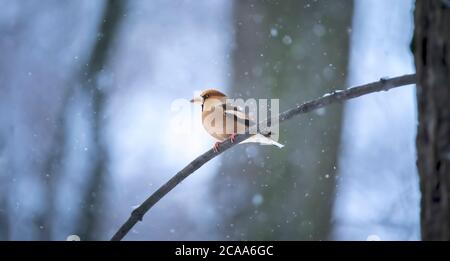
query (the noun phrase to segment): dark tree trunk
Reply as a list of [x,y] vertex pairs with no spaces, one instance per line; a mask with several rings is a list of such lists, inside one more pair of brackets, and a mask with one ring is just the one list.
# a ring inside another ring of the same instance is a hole
[[417,139],[417,147],[418,157],[417,162],[420,179],[420,184],[422,196],[421,205],[421,227],[423,240],[450,240],[450,208],[449,204],[450,198],[450,70],[449,66],[450,60],[450,5],[448,1],[438,0],[417,0],[415,11],[415,37],[414,41],[415,51],[415,61],[418,78],[417,92],[419,121]]
[[78,226],[78,235],[84,240],[97,240],[101,237],[100,232],[101,221],[104,219],[105,214],[103,208],[103,189],[105,185],[105,177],[108,171],[108,156],[106,146],[104,139],[105,109],[107,96],[107,86],[99,86],[97,80],[100,74],[106,72],[110,54],[113,50],[115,40],[117,36],[123,16],[126,1],[116,0],[107,1],[99,30],[98,37],[89,60],[88,65],[82,80],[84,94],[88,95],[89,105],[89,109],[92,116],[92,124],[91,129],[93,136],[91,149],[96,154],[91,160],[91,171],[88,175],[90,179],[87,183],[87,187],[84,195],[82,199],[83,208],[81,211],[81,217]]

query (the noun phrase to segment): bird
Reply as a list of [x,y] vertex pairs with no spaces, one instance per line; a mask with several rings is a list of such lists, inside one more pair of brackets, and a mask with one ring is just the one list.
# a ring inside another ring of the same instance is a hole
[[[252,126],[255,127],[256,122],[253,115],[245,113],[240,107],[233,105],[225,94],[215,89],[206,89],[198,96],[190,100],[190,103],[201,104],[202,124],[207,133],[217,140],[213,147],[213,152],[219,152],[221,143],[229,138],[232,143],[234,143],[237,134],[246,133]],[[257,143],[265,145],[273,145],[281,148],[285,146],[271,139],[272,131],[265,135],[258,132],[240,143]]]

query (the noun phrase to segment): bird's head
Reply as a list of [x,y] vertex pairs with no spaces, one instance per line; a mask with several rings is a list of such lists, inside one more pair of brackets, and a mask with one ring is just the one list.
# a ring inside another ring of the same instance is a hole
[[190,100],[190,102],[195,104],[196,103],[201,104],[203,109],[205,102],[210,101],[218,102],[223,100],[226,99],[226,95],[219,91],[214,89],[209,89],[205,90],[198,96],[193,99]]

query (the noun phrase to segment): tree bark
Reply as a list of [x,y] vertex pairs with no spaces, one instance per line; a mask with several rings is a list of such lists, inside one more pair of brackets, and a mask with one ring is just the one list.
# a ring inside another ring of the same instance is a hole
[[450,70],[449,66],[450,60],[450,6],[447,1],[437,0],[417,0],[415,10],[415,36],[414,40],[415,60],[418,80],[417,91],[419,124],[416,142],[418,155],[417,164],[420,177],[420,186],[422,195],[421,204],[421,226],[422,240],[450,240],[450,117]]

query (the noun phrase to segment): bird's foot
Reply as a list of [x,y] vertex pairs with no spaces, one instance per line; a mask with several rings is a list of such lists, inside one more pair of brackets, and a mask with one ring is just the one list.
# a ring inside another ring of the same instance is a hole
[[235,134],[235,133],[231,135],[230,138],[231,143],[235,143],[234,142],[236,138],[237,134]]
[[219,153],[220,142],[216,142],[213,147],[213,151],[217,153],[218,151]]

